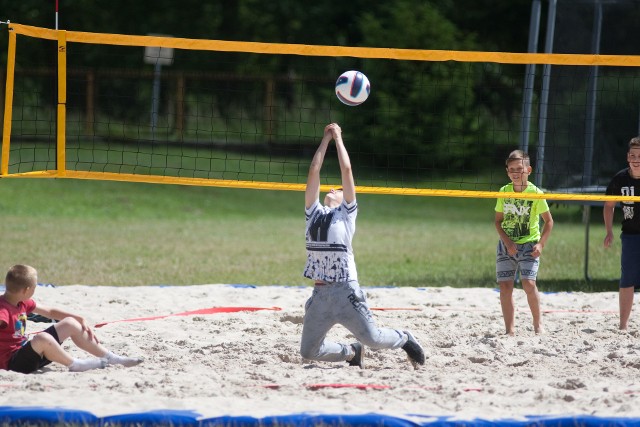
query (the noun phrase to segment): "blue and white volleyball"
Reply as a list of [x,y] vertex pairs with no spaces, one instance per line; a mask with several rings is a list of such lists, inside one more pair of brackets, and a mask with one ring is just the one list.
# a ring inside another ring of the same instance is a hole
[[368,97],[370,93],[370,83],[367,77],[360,71],[350,70],[341,74],[337,80],[335,87],[336,95],[341,102],[349,106],[356,106],[362,104]]

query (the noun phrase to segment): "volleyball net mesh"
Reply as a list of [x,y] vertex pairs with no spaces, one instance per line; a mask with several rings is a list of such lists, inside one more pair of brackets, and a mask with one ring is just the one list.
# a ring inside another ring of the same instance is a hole
[[[527,146],[539,186],[545,189],[547,199],[609,200],[603,190],[611,176],[624,167],[628,140],[638,134],[640,99],[640,56],[560,54],[528,54],[397,49],[258,43],[59,31],[11,23],[9,28],[1,170],[1,177],[49,177],[112,180],[282,190],[303,190],[311,158],[328,123],[339,122],[352,160],[358,191],[368,193],[463,197],[497,197],[497,190],[508,181],[504,162],[510,151]],[[364,72],[371,82],[371,95],[365,103],[354,108],[341,104],[333,92],[336,77],[350,68]],[[324,188],[340,182],[336,156],[327,155],[322,173]],[[528,90],[531,108],[525,110],[523,100]],[[42,53],[21,56],[26,51]]]

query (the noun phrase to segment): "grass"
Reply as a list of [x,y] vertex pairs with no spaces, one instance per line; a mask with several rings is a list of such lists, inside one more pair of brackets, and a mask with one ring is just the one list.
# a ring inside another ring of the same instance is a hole
[[[172,284],[241,283],[260,285],[308,285],[301,275],[305,260],[303,193],[56,179],[0,179],[0,206],[2,210],[3,250],[0,255],[0,265],[5,269],[16,263],[28,263],[39,269],[40,281],[57,284],[134,285]],[[360,281],[363,286],[417,286],[494,287],[495,249],[497,237],[493,224],[494,200],[368,195],[359,195],[358,229],[354,243]],[[589,271],[593,281],[584,281],[584,227],[579,207],[554,207],[555,228],[542,258],[538,284],[542,290],[615,290],[619,271],[619,246],[609,250],[602,249],[603,228],[601,212],[594,208],[592,215]]]

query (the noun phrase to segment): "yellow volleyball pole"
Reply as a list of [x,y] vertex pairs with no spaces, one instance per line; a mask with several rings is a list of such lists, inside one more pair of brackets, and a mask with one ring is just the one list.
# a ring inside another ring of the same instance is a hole
[[9,168],[10,141],[12,121],[12,110],[14,86],[15,59],[16,43],[16,34],[9,26],[9,34],[6,81],[4,115],[3,132],[2,147],[2,157],[0,167],[0,175],[4,176],[8,175]]
[[57,142],[56,146],[57,156],[57,176],[65,176],[66,172],[66,87],[67,79],[66,54],[67,48],[66,35],[66,31],[58,31],[58,93],[57,116],[57,133],[56,138]]

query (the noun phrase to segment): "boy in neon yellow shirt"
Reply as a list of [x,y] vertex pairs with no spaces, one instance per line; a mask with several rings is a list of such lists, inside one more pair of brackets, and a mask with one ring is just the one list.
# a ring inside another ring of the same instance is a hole
[[[500,288],[500,301],[507,335],[514,335],[515,309],[513,295],[516,272],[519,270],[522,283],[533,318],[534,333],[539,334],[545,332],[542,325],[539,295],[536,283],[540,255],[550,235],[554,223],[546,199],[525,199],[511,197],[507,198],[498,198],[495,209],[495,226],[500,238],[496,254],[496,275]],[[532,193],[542,194],[542,191],[527,180],[532,171],[529,155],[520,150],[516,150],[511,153],[506,161],[507,173],[512,182],[502,187],[499,192]],[[540,232],[539,217],[543,218],[544,226]]]

